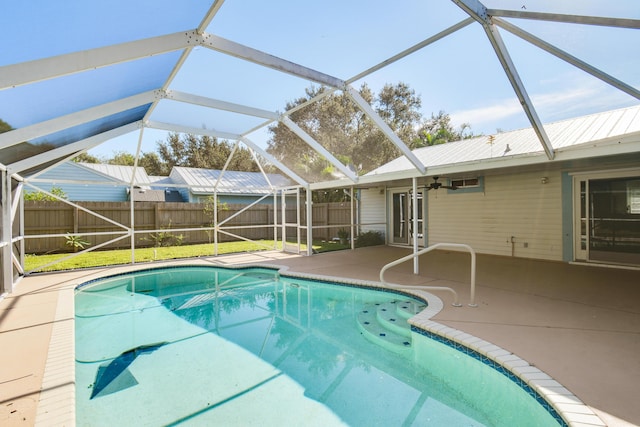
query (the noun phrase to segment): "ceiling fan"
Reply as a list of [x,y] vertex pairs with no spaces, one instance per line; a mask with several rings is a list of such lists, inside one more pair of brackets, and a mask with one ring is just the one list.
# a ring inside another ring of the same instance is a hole
[[442,183],[438,181],[439,177],[434,175],[433,179],[434,182],[433,182],[425,186],[425,190],[428,191],[435,189],[436,190],[440,188],[444,188],[452,190],[457,190],[458,188],[457,186],[453,185],[449,186]]

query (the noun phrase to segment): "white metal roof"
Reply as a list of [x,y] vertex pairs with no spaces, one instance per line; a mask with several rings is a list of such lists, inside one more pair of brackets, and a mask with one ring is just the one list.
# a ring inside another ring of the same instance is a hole
[[[455,142],[426,147],[414,150],[414,154],[427,168],[466,163],[470,163],[469,169],[477,168],[477,162],[496,159],[515,159],[530,156],[539,156],[544,154],[533,128],[527,128],[518,130],[473,138]],[[640,105],[556,122],[544,126],[560,158],[562,153],[573,148],[595,147],[597,143],[609,141],[617,137],[637,136],[636,140],[640,142]],[[412,165],[405,157],[400,157],[368,173],[368,177],[414,170]],[[611,154],[615,154],[615,148],[611,148]]]
[[174,167],[171,172],[171,176],[174,181],[179,181],[187,185],[193,194],[213,194],[216,189],[217,182],[217,194],[252,194],[261,195],[270,193],[278,188],[291,186],[292,182],[284,176],[276,174],[266,174],[268,181],[262,173],[258,172],[250,172],[226,171],[207,169],[184,167]]
[[102,174],[116,179],[126,184],[134,183],[139,186],[148,186],[152,183],[144,168],[135,168],[131,166],[104,164],[87,163],[79,162],[78,164],[86,168],[91,169]]

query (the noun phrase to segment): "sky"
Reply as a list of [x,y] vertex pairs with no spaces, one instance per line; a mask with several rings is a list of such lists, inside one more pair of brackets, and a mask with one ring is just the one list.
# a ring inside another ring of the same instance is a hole
[[[206,31],[211,33],[345,80],[463,20],[468,16],[450,0],[400,0],[391,3],[381,0],[326,0],[320,3],[292,1],[226,0]],[[69,0],[62,2],[34,0],[4,5],[0,21],[0,37],[6,41],[0,60],[0,66],[195,28],[211,5],[209,0],[159,0],[92,2]],[[385,84],[407,83],[421,98],[424,117],[443,111],[451,115],[454,125],[469,123],[473,132],[487,134],[531,126],[528,121],[481,27],[476,22],[449,36],[352,84],[355,88],[365,83],[376,92]],[[16,128],[162,86],[179,55],[171,53],[38,83],[0,91],[0,118]],[[606,84],[501,29],[502,36],[541,121],[545,123],[638,104],[638,100]],[[194,49],[169,88],[272,111],[283,111],[286,103],[303,95],[310,82],[200,47]],[[635,88],[640,88],[640,30],[510,19],[513,23]],[[486,7],[534,11],[640,19],[640,6],[636,0],[485,0]],[[243,134],[264,120],[162,100],[153,112],[151,120]],[[92,149],[91,154],[108,157],[119,151],[135,152],[140,134],[136,131]],[[145,128],[142,139],[142,151],[155,151],[157,140],[164,140],[167,133]],[[263,129],[250,135],[251,140],[264,147],[269,134]]]

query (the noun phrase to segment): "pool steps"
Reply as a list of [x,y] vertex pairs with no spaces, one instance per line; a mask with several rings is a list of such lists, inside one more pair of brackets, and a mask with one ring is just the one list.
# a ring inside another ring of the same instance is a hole
[[357,324],[360,331],[366,339],[394,352],[399,353],[407,351],[411,348],[411,328],[407,320],[425,308],[425,304],[404,300],[396,300],[383,303],[368,304],[363,307],[357,315]]

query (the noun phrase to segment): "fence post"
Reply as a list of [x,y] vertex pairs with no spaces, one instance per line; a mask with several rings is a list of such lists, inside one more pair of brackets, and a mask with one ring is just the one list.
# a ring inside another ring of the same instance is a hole
[[154,204],[154,230],[158,230],[160,228],[159,225],[159,204]]
[[79,232],[79,210],[77,207],[73,207],[73,233],[75,234]]

